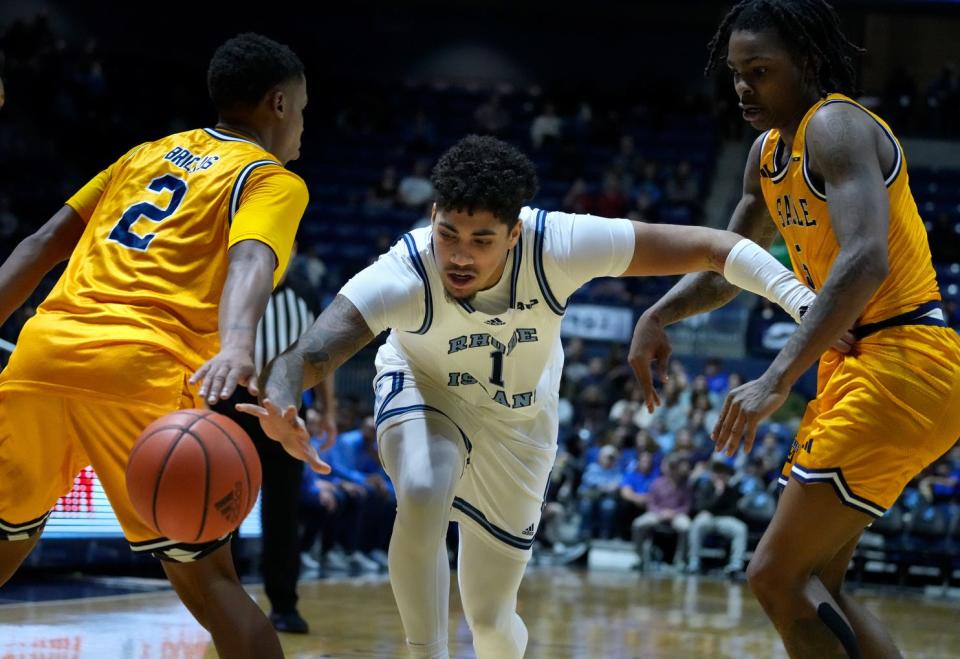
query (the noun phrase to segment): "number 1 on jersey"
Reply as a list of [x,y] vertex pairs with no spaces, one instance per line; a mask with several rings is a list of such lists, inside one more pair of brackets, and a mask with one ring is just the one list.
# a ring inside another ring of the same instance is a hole
[[164,209],[150,202],[140,202],[132,205],[124,213],[109,234],[108,239],[118,243],[128,248],[140,251],[146,251],[157,234],[151,233],[141,236],[131,231],[131,226],[142,217],[154,222],[158,223],[166,219],[175,212],[182,202],[188,186],[184,180],[171,174],[166,174],[152,180],[146,188],[157,193],[167,190],[172,192],[171,199]]
[[493,363],[492,374],[489,380],[492,384],[502,387],[505,386],[502,379],[503,373],[503,365],[504,353],[500,351],[494,351],[490,353]]

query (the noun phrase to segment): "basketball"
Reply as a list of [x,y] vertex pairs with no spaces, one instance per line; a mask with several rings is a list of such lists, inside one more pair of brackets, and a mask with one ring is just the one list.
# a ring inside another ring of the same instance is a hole
[[192,409],[178,411],[157,419],[145,429],[132,450],[126,470],[127,490],[135,508],[141,517],[163,537],[186,543],[203,543],[219,538],[237,528],[253,507],[261,484],[261,467],[257,453],[251,440],[238,424],[223,415],[207,410]]

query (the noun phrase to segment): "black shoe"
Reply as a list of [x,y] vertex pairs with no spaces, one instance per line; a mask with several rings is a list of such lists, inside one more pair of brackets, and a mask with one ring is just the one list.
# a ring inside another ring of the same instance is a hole
[[272,612],[269,617],[270,622],[278,632],[297,634],[307,634],[309,631],[308,623],[295,610],[287,613],[282,613]]

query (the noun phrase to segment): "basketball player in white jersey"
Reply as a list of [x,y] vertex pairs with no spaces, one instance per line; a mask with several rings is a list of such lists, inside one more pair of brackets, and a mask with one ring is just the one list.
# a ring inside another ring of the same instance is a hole
[[[708,270],[723,272],[733,283],[776,300],[795,317],[815,298],[794,276],[753,243],[733,233],[698,227],[660,225],[543,211],[522,207],[536,192],[536,176],[531,162],[516,149],[494,138],[468,136],[440,158],[432,177],[437,196],[430,226],[407,233],[387,253],[348,282],[310,330],[261,375],[262,405],[240,408],[259,417],[266,433],[318,470],[322,467],[294,407],[303,389],[314,385],[385,329],[393,330],[376,357],[375,412],[382,461],[396,488],[398,511],[389,551],[390,578],[412,656],[428,658],[447,657],[449,572],[444,537],[450,518],[460,522],[459,579],[463,607],[479,659],[521,658],[527,645],[527,629],[516,611],[517,593],[540,517],[543,498],[556,453],[558,395],[563,359],[559,330],[568,297],[584,283],[601,276],[669,275]],[[649,398],[657,399],[651,382],[645,383]]]

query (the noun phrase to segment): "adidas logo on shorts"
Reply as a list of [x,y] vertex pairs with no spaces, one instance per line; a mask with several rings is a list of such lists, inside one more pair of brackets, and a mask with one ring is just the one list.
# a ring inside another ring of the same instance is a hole
[[522,533],[526,536],[532,536],[535,534],[536,526],[533,522],[532,524],[527,527]]

